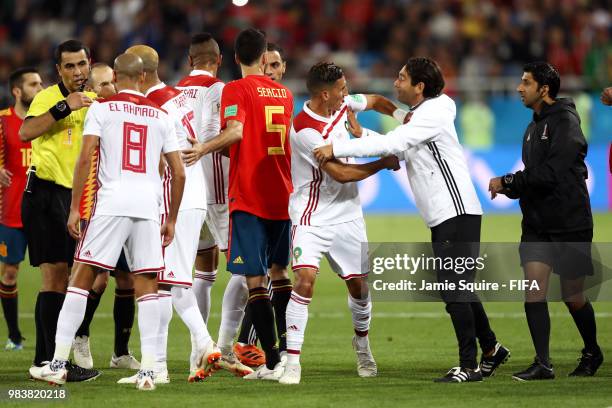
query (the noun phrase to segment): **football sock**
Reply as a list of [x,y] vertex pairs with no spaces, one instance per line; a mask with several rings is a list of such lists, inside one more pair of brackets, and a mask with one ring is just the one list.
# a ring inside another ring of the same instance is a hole
[[308,320],[308,306],[311,302],[311,298],[302,297],[292,290],[286,311],[287,337],[287,364],[299,363],[301,350],[304,340],[304,335]]
[[254,334],[254,328],[252,322],[252,313],[251,308],[247,305],[245,309],[245,313],[242,321],[239,335],[237,341],[243,344],[256,344],[257,340],[255,335],[255,340],[256,341],[252,342],[253,332]]
[[368,296],[364,299],[355,299],[349,293],[348,298],[348,305],[351,312],[354,330],[356,334],[356,340],[359,346],[366,347],[368,342],[367,336],[370,328],[372,304],[370,296],[368,292]]
[[547,302],[525,302],[524,306],[528,325],[537,356],[538,356],[541,362],[547,366],[550,366],[549,355],[550,323],[550,319]]
[[55,351],[53,357],[54,360],[66,361],[69,357],[74,337],[83,320],[86,311],[89,292],[86,290],[74,287],[68,287],[64,302],[58,317],[56,334],[55,339]]
[[90,289],[89,294],[87,301],[87,305],[83,321],[76,333],[76,336],[90,336],[90,325],[93,318],[96,310],[100,302],[101,296],[102,295]]
[[217,271],[208,272],[196,270],[193,288],[197,302],[198,307],[205,323],[208,324],[208,319],[210,314],[211,302],[211,289],[216,279]]
[[460,366],[464,368],[476,369],[477,365],[476,359],[477,353],[474,317],[470,303],[460,302],[451,302],[446,305],[446,310],[450,315],[458,343],[459,349],[459,354]]
[[18,293],[17,284],[12,285],[8,285],[0,283],[0,299],[8,330],[8,336],[14,344],[21,344],[22,338],[18,323]]
[[[158,296],[158,294],[152,293],[141,296],[137,299],[138,305],[138,323],[140,335],[141,351],[141,370],[154,370],[156,367],[156,350],[158,343],[158,334],[160,330],[161,318]],[[170,306],[170,318],[171,316],[171,300],[169,296],[167,302]]]
[[248,296],[248,289],[246,284],[246,280],[244,276],[232,274],[225,290],[222,302],[222,313],[218,341],[218,345],[224,355],[231,352],[234,338],[239,328],[243,315]]
[[201,314],[199,310],[195,296],[191,288],[174,287],[171,289],[172,297],[172,301],[175,309],[180,317],[188,328],[190,332],[195,338],[198,349],[205,347],[211,339],[211,337]]
[[481,302],[472,302],[470,303],[473,315],[475,328],[476,337],[478,338],[481,349],[484,352],[488,352],[494,349],[497,342],[496,337],[490,326],[488,317]]
[[35,320],[36,336],[35,355],[33,363],[34,365],[39,366],[47,359],[46,354],[46,348],[44,332],[44,327],[43,329],[41,318],[40,301],[42,293],[40,291],[37,296],[34,315]]
[[129,354],[128,345],[134,321],[135,310],[134,293],[134,289],[115,289],[115,296],[113,310],[115,333],[114,350],[116,357]]
[[47,291],[40,293],[40,314],[41,324],[43,331],[45,347],[45,355],[42,361],[51,361],[53,357],[55,348],[55,341],[58,318],[66,295],[63,293]]
[[279,351],[284,351],[287,349],[286,334],[286,313],[287,305],[291,296],[292,290],[292,284],[290,279],[281,279],[279,280],[272,281],[271,286],[272,295],[271,298],[271,302],[273,307],[277,332],[279,341]]
[[586,302],[584,306],[576,311],[568,307],[575,323],[584,342],[585,350],[588,352],[599,353],[600,349],[597,340],[597,330],[594,311],[591,302]]
[[[164,290],[159,290],[157,294],[158,298],[157,305],[159,318],[157,323],[156,340],[156,347],[154,351],[155,355],[155,367],[156,371],[161,371],[167,369],[167,345],[169,324],[172,318],[172,299],[171,292]],[[141,326],[140,319],[141,313],[139,303],[139,329]]]
[[276,332],[274,326],[274,313],[268,292],[265,287],[257,287],[249,290],[249,295],[248,302],[253,310],[253,322],[263,350],[266,356],[266,365],[268,369],[273,369],[280,360],[279,351],[276,342]]

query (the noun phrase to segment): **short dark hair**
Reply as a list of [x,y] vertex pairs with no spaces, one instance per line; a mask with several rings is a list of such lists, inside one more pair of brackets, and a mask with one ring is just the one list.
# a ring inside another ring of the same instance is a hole
[[545,85],[547,85],[549,89],[548,93],[550,97],[555,98],[557,95],[560,88],[560,76],[556,68],[552,64],[542,61],[538,61],[525,64],[522,71],[531,73],[534,79],[538,84],[538,89]]
[[56,47],[54,55],[56,63],[60,65],[62,53],[67,52],[78,52],[84,50],[87,58],[90,59],[90,50],[84,44],[77,40],[72,39],[64,42],[60,44]]
[[319,62],[312,66],[308,72],[306,84],[307,88],[311,95],[313,95],[325,88],[333,85],[338,80],[344,76],[343,69],[331,62]]
[[262,55],[265,51],[267,45],[265,33],[261,30],[253,28],[249,28],[240,32],[236,38],[234,46],[235,52],[241,64],[249,66],[255,63]]
[[32,67],[24,67],[17,69],[9,74],[9,93],[16,87],[21,88],[23,85],[24,79],[24,75],[30,73],[34,73],[38,74],[40,72],[36,68]]
[[267,51],[270,52],[278,52],[282,61],[284,62],[285,60],[285,55],[284,51],[280,46],[275,43],[268,43],[267,46]]
[[207,42],[213,39],[213,35],[207,32],[202,32],[196,34],[191,37],[191,45],[195,45]]
[[426,98],[436,97],[440,95],[445,85],[445,82],[439,66],[435,60],[425,57],[413,57],[408,60],[405,66],[411,78],[411,85],[414,86],[421,82],[424,84],[423,96]]

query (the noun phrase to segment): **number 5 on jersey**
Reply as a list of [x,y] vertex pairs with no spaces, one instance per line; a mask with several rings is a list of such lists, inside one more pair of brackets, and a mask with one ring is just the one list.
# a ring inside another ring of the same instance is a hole
[[124,122],[123,129],[123,144],[122,169],[138,173],[146,173],[146,155],[147,125],[140,125],[128,122]]
[[265,106],[265,115],[266,131],[269,133],[280,133],[280,146],[268,147],[268,155],[285,155],[284,143],[285,144],[287,128],[285,124],[277,124],[273,123],[273,114],[284,114],[284,106]]

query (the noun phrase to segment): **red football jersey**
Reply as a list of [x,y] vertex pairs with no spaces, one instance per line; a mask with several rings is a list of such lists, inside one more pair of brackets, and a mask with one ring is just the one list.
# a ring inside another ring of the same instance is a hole
[[31,159],[31,142],[24,143],[20,141],[18,134],[24,119],[19,118],[13,108],[11,107],[0,112],[0,167],[7,169],[12,173],[12,179],[10,187],[0,187],[0,224],[14,228],[22,228],[21,213],[21,209],[22,197],[26,181],[26,173],[30,165]]
[[245,78],[228,83],[223,90],[221,101],[221,129],[225,129],[228,120],[237,120],[243,123],[243,139],[230,147],[229,208],[230,213],[237,210],[244,211],[265,219],[280,220],[289,220],[288,207],[289,196],[292,191],[291,168],[291,156],[289,134],[293,112],[293,97],[289,89],[263,75],[250,75]]

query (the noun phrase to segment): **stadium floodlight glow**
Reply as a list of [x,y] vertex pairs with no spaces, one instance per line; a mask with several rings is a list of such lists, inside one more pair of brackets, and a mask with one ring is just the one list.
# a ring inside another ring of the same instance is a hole
[[240,7],[246,5],[248,2],[248,0],[232,0],[232,3],[236,6]]

